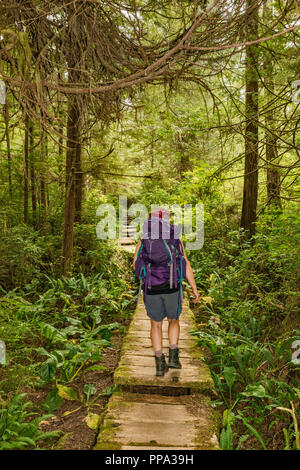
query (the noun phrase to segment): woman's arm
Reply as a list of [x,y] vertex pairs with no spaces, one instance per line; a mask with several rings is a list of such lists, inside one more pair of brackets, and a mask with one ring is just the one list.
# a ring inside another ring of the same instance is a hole
[[135,265],[137,257],[138,251],[141,245],[141,240],[139,240],[136,246],[134,255],[133,264],[132,263],[133,269],[135,269]]
[[184,247],[182,242],[181,242],[185,259],[186,261],[186,278],[190,285],[192,289],[193,293],[195,297],[193,300],[194,303],[198,303],[199,301],[199,297],[200,295],[197,289],[197,288],[193,272],[191,265],[187,258]]

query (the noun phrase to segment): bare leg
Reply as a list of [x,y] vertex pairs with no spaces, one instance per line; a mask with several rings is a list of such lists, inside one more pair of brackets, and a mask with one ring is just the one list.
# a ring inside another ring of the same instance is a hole
[[169,324],[168,327],[168,331],[169,345],[172,344],[172,345],[177,344],[178,344],[179,335],[180,331],[179,319],[168,319]]
[[162,341],[162,322],[157,322],[151,319],[151,327],[150,334],[152,342],[152,346],[154,351],[155,356],[156,370],[156,376],[162,376],[168,371],[168,367],[166,363],[165,357],[163,353],[162,346],[163,348]]
[[169,322],[168,328],[169,348],[169,356],[168,367],[173,368],[180,369],[182,366],[179,360],[179,355],[178,344],[180,329],[179,319],[175,319],[169,320],[168,318]]
[[151,329],[150,333],[152,344],[152,345],[154,352],[158,351],[162,351],[162,322],[157,322],[151,319]]

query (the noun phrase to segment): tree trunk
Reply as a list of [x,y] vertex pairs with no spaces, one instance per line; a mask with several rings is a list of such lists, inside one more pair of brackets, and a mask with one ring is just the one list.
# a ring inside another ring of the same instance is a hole
[[[246,125],[245,130],[245,154],[244,177],[243,202],[241,221],[241,226],[245,231],[247,236],[250,237],[255,234],[255,225],[257,205],[258,187],[258,77],[257,73],[258,61],[258,45],[251,45],[246,47],[245,93],[246,91],[245,104]],[[257,0],[247,0],[247,7],[252,9],[249,13],[246,28],[246,40],[249,41],[256,39],[258,35],[258,11]]]
[[[59,158],[58,165],[59,175],[59,179],[58,184],[59,182],[59,188],[61,196],[63,196],[64,190],[63,177],[64,159],[63,141],[63,137],[61,136],[59,136],[58,147],[58,160]],[[63,127],[61,126],[59,130],[60,130],[61,133],[63,133]]]
[[47,209],[47,189],[45,179],[45,170],[47,159],[47,155],[48,151],[47,146],[47,136],[44,130],[42,130],[41,141],[41,155],[42,159],[41,163],[40,182],[40,190],[41,212],[41,219],[44,219]]
[[[88,199],[89,187],[90,180],[89,179],[89,174],[87,173],[84,178],[84,200],[86,201]],[[84,208],[84,212],[86,215],[87,211],[87,205],[85,205]]]
[[83,177],[81,165],[81,159],[82,149],[81,142],[78,141],[76,144],[75,157],[75,222],[81,223],[82,205],[83,182]]
[[[281,209],[280,188],[280,174],[278,168],[273,164],[276,164],[277,152],[277,142],[275,134],[276,127],[276,118],[272,109],[269,110],[265,117],[265,152],[267,164],[267,205],[274,204]],[[274,97],[275,88],[273,78],[273,63],[272,58],[268,50],[265,50],[264,55],[265,97],[271,101]],[[263,9],[263,14],[266,26],[272,19],[272,11],[266,2]]]
[[191,169],[191,163],[188,154],[183,152],[181,155],[180,160],[180,176],[182,180],[184,177],[184,172],[185,172]]
[[40,196],[41,204],[41,210],[43,214],[45,214],[46,204],[46,191],[44,177],[42,174],[41,179],[40,185],[41,197]]
[[[268,199],[267,204],[275,204],[279,208],[281,208],[280,187],[280,174],[277,168],[272,165],[267,167],[267,197]],[[266,160],[274,164],[277,157],[276,139],[266,130]]]
[[13,196],[12,187],[12,174],[11,153],[10,139],[9,130],[9,107],[7,99],[4,105],[4,112],[5,128],[5,132],[7,149],[7,153],[8,173],[8,178],[9,194],[11,201]]
[[76,151],[78,147],[79,129],[80,111],[76,97],[71,96],[69,99],[68,113],[67,132],[66,170],[65,197],[64,223],[61,271],[62,275],[70,276],[72,272],[73,244],[73,231],[75,216],[75,179],[76,157]]
[[[83,200],[86,201],[88,200],[89,189],[90,179],[88,171],[87,173],[83,174]],[[86,145],[89,152],[90,146],[90,138],[91,140],[89,133],[88,133],[86,141]],[[85,204],[83,209],[85,214],[87,213],[87,204]]]
[[[76,219],[80,218],[81,214],[82,184],[81,161],[81,146],[80,137],[81,129],[82,97],[69,95],[68,100],[67,142],[66,159],[65,192],[64,224],[62,246],[61,271],[62,275],[69,276],[72,274],[73,246],[73,238],[75,214],[76,209]],[[85,66],[82,51],[74,40],[74,36],[78,42],[78,36],[82,27],[79,20],[73,19],[75,4],[73,8],[70,3],[68,9],[71,20],[67,28],[70,45],[68,60],[68,76],[71,83],[81,82],[82,79],[80,70],[84,70]]]
[[[59,132],[60,134],[58,140],[58,165],[59,179],[58,184],[59,182],[59,188],[61,196],[63,196],[64,191],[63,176],[63,171],[65,162],[64,161],[63,135],[64,133],[64,123],[63,100],[60,93],[60,92],[58,92],[58,110],[59,128]],[[59,72],[58,77],[58,79],[61,80],[61,76]]]
[[277,167],[275,166],[277,157],[277,149],[276,136],[274,136],[271,130],[274,128],[274,117],[272,111],[266,115],[265,124],[266,129],[265,133],[266,147],[265,146],[266,151],[265,152],[267,164],[267,205],[273,204],[280,208],[281,208],[280,187],[280,174]]
[[35,170],[34,153],[34,128],[32,122],[33,121],[30,121],[29,128],[29,138],[30,156],[29,160],[30,170],[30,187],[31,195],[32,211],[33,225],[37,224],[36,223],[36,211],[37,207],[36,194]]
[[29,119],[27,114],[25,114],[25,126],[24,147],[24,223],[28,225],[28,205],[29,187],[29,183],[28,185],[29,179]]

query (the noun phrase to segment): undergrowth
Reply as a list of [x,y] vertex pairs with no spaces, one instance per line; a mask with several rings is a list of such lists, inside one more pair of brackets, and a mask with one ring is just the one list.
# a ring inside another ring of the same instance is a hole
[[259,221],[255,238],[252,242],[246,240],[241,231],[230,231],[219,240],[217,235],[207,238],[202,252],[191,254],[196,280],[202,291],[202,305],[195,311],[198,322],[202,322],[201,328],[192,332],[197,339],[199,346],[204,347],[206,352],[206,362],[210,368],[218,398],[213,403],[216,408],[222,411],[223,418],[219,444],[223,450],[242,449],[299,449],[299,409],[300,387],[299,381],[300,355],[296,350],[300,343],[300,322],[298,306],[297,282],[299,274],[299,264],[297,256],[297,248],[299,241],[299,218],[294,212],[276,217],[271,213],[267,214]]

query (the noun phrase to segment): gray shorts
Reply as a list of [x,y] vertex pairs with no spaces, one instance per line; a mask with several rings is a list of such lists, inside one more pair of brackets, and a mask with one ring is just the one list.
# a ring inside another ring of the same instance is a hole
[[177,319],[181,313],[182,309],[182,302],[184,297],[184,293],[182,291],[182,300],[178,306],[179,300],[180,290],[173,293],[149,295],[145,294],[145,307],[147,312],[147,316],[153,320],[159,322],[163,321],[166,316],[169,319]]

